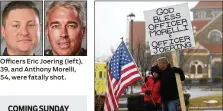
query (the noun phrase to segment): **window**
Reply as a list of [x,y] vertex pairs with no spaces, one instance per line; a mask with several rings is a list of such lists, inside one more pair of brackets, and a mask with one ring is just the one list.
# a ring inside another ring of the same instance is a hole
[[104,78],[106,78],[106,70],[104,73]]
[[191,68],[191,73],[195,73],[195,65],[192,65]]
[[220,76],[221,78],[222,74],[222,62],[220,61],[215,61],[212,65],[212,74],[213,78],[215,76]]
[[200,65],[198,65],[197,70],[198,70],[198,74],[201,74],[202,72],[202,66]]
[[213,18],[214,18],[221,12],[219,11],[212,11],[211,13]]
[[99,78],[102,78],[102,71],[100,71],[99,74]]
[[219,43],[222,37],[221,34],[221,32],[217,30],[212,30],[209,34],[209,36],[208,36],[212,43]]
[[196,12],[197,19],[199,19],[204,20],[206,17],[206,12],[202,11],[197,11],[199,12]]

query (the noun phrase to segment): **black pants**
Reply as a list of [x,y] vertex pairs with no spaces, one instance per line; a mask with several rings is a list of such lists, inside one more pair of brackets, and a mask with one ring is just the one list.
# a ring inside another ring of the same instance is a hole
[[162,103],[161,106],[161,111],[168,111],[168,107],[166,103]]
[[156,104],[156,106],[151,102],[145,102],[145,104],[144,111],[161,111],[161,104]]

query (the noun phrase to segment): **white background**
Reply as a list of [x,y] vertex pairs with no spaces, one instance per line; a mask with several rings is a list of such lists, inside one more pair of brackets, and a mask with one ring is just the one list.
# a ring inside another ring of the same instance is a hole
[[[140,21],[144,22],[144,15],[143,11],[148,10],[156,9],[156,8],[168,6],[185,3],[188,3],[190,9],[196,6],[198,2],[199,1],[177,1],[171,0],[173,1],[167,0],[148,0],[136,1],[138,0],[131,1],[123,0],[119,1],[117,0],[113,1],[109,0],[111,1],[96,1],[95,4],[95,53],[96,61],[98,57],[101,60],[107,60],[108,57],[112,55],[111,50],[111,48],[116,49],[119,45],[121,41],[120,37],[124,37],[124,41],[128,41],[127,39],[129,36],[129,31],[131,30],[128,30],[130,20],[126,16],[132,12],[136,15],[135,16],[134,21]],[[193,14],[191,10],[190,12],[191,16],[191,20],[193,20]]]
[[[67,76],[67,81],[14,81],[0,81],[0,96],[53,96],[87,96],[87,105],[88,103],[87,110],[89,111],[93,111],[94,109],[94,1],[92,0],[88,0],[87,3],[87,48],[88,52],[86,57],[78,57],[76,58],[81,58],[84,64],[77,70],[77,73],[73,74],[74,75],[63,73],[63,74]],[[48,59],[51,58],[67,58],[67,57],[55,56],[51,57],[41,56],[32,57],[30,56],[29,58],[41,59],[42,58]],[[18,56],[9,57],[7,56],[1,56],[1,58],[6,58],[19,59],[17,60],[26,58],[29,56],[22,56],[24,57]],[[1,65],[0,67],[4,66],[8,66],[10,65],[0,64]],[[16,73],[19,75],[24,75],[24,73]],[[43,65],[40,66],[44,67],[48,67],[47,65],[43,66]],[[75,58],[73,57],[68,57],[70,58]]]
[[[187,27],[189,30],[173,33],[170,35],[172,35],[171,39],[172,39],[184,36],[190,36],[190,38],[192,45],[190,48],[195,46],[194,38],[193,33],[192,26],[190,18],[189,10],[188,5],[187,3],[183,3],[185,4],[181,4],[165,7],[166,9],[170,8],[174,8],[174,13],[172,14],[180,13],[181,18],[179,19],[187,19],[188,26]],[[157,23],[154,23],[153,18],[155,16],[160,16],[162,21],[165,15],[169,15],[172,13],[160,15],[157,15],[156,10],[159,8],[155,8],[157,9],[146,11],[144,11],[145,16],[145,20],[146,26],[145,24],[146,34],[146,41],[150,41],[149,42],[151,53],[151,55],[154,55],[153,50],[154,50],[151,44],[154,41],[160,41],[167,40],[169,39],[169,35],[165,34],[163,35],[150,37],[149,32],[149,30],[147,26],[150,24],[154,24],[154,25]],[[155,54],[159,54],[161,52],[159,52]],[[163,44],[160,46],[163,47]],[[156,29],[158,30],[161,28]],[[164,9],[164,7],[161,8]],[[174,21],[178,19],[173,20]],[[174,27],[176,26],[171,26]],[[174,51],[173,49],[172,51]]]

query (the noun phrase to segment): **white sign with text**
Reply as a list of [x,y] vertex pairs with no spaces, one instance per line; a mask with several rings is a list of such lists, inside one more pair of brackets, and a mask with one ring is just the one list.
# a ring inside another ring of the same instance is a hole
[[183,4],[177,5],[159,8],[147,11],[144,11],[145,22],[146,30],[146,43],[149,43],[151,55],[155,55],[157,54],[169,52],[177,50],[185,49],[195,47],[195,43],[194,38],[192,26],[190,18],[189,10],[187,2]]

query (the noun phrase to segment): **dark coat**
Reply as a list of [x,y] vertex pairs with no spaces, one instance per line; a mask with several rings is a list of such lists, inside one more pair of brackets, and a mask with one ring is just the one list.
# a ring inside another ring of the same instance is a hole
[[[8,53],[7,47],[6,49],[5,47],[3,54],[3,56],[10,56]],[[35,54],[32,55],[35,56]],[[15,55],[18,56],[20,55]]]
[[184,81],[185,80],[185,76],[183,71],[182,70],[182,69],[174,67],[171,67],[170,64],[169,64],[166,69],[160,72],[160,76],[161,84],[160,93],[162,101],[164,102],[172,100],[175,100],[179,98],[178,93],[178,91],[176,81],[175,73],[179,73],[180,75],[181,81]]

